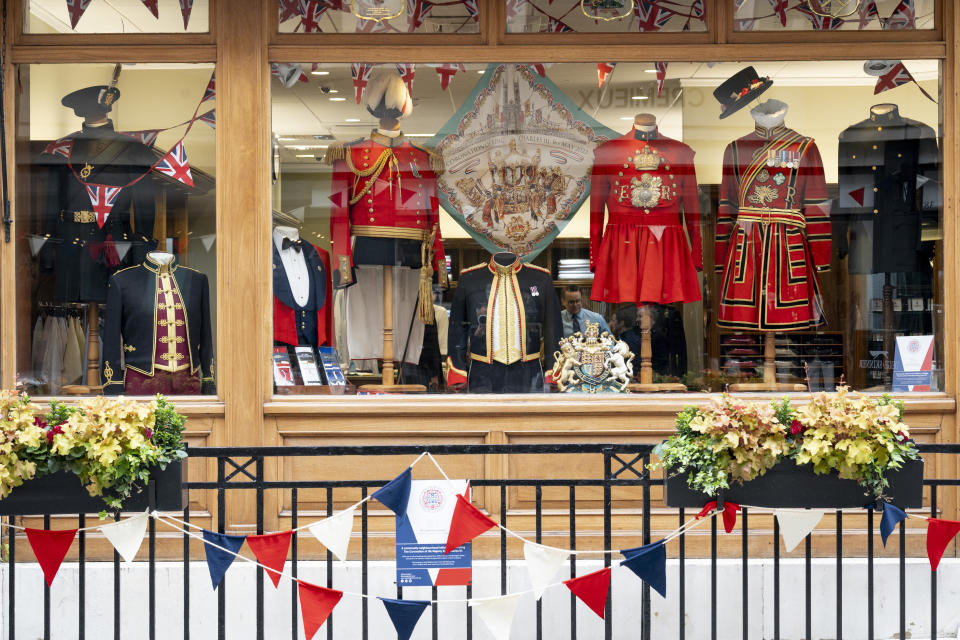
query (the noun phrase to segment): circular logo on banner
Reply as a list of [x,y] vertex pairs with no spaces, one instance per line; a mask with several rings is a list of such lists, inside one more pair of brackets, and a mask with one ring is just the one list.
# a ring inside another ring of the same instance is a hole
[[426,488],[421,494],[420,499],[420,504],[424,511],[432,513],[438,512],[442,509],[444,502],[444,496],[442,491],[434,487]]
[[908,349],[910,353],[915,353],[919,352],[920,348],[920,342],[917,340],[911,340],[908,345]]

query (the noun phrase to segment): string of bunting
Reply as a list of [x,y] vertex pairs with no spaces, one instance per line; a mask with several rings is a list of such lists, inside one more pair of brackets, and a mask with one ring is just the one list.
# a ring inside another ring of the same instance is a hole
[[[859,31],[865,29],[876,19],[884,30],[916,29],[917,19],[914,0],[901,0],[887,19],[881,17],[875,0],[860,0],[856,8],[844,15],[836,15],[822,10],[817,10],[817,6],[823,7],[826,3],[818,2],[816,7],[808,0],[793,2],[789,0],[768,0],[772,12],[765,15],[758,15],[748,18],[735,18],[739,31],[749,31],[753,29],[757,20],[777,18],[782,27],[786,27],[789,12],[793,11],[804,16],[815,30],[837,30],[849,23],[857,23]],[[740,9],[746,0],[735,0],[735,9]]]
[[[66,6],[72,30],[75,30],[79,21],[90,5],[91,0],[66,0]],[[193,0],[178,0],[184,25],[184,30],[187,30],[192,11],[193,4]],[[159,15],[158,0],[141,0],[142,3],[155,18],[159,20]]]
[[[304,634],[308,640],[317,633],[344,595],[382,602],[401,640],[408,640],[424,610],[433,603],[470,605],[496,639],[506,640],[521,597],[531,593],[538,601],[547,589],[563,585],[597,615],[604,618],[612,568],[624,567],[666,598],[666,544],[704,521],[720,514],[725,532],[733,532],[741,505],[727,501],[719,508],[717,501],[710,501],[690,520],[655,542],[627,549],[575,550],[558,548],[533,542],[501,525],[471,504],[469,487],[457,497],[444,551],[449,553],[495,527],[523,542],[523,550],[531,587],[526,590],[493,597],[432,600],[402,600],[323,587],[283,573],[294,532],[308,530],[339,561],[346,560],[356,508],[374,498],[403,521],[411,492],[412,468],[427,456],[447,482],[452,482],[431,454],[425,452],[415,459],[402,473],[359,502],[325,519],[287,530],[254,535],[236,535],[214,532],[159,512],[143,512],[119,521],[76,529],[54,530],[36,529],[0,522],[0,526],[23,530],[50,587],[78,531],[98,530],[108,539],[127,564],[133,562],[142,544],[150,517],[185,535],[203,541],[212,587],[216,591],[236,558],[264,569],[277,589],[283,576],[295,582],[298,590]],[[891,503],[881,505],[880,535],[884,546],[896,527],[908,517],[927,520],[927,552],[932,571],[936,571],[946,548],[960,530],[960,522],[908,514]],[[775,509],[775,514],[788,552],[812,532],[828,509]],[[571,554],[607,555],[616,553],[623,557],[616,567],[609,566],[574,578],[558,581],[556,576]],[[255,558],[241,555],[242,545],[246,544]],[[871,515],[876,506],[868,505]]]

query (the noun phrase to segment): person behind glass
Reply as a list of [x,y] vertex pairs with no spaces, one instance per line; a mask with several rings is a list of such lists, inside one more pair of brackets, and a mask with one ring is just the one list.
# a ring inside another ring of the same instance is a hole
[[[641,338],[637,322],[638,314],[638,307],[632,303],[619,307],[616,312],[611,316],[610,325],[610,329],[613,336],[626,343],[634,355],[639,359],[641,352]],[[639,374],[638,368],[635,373]]]
[[582,308],[582,296],[579,286],[571,284],[565,287],[563,293],[563,300],[564,308],[561,313],[563,336],[568,337],[585,329],[587,321],[599,323],[601,333],[610,329],[606,321],[601,314]]

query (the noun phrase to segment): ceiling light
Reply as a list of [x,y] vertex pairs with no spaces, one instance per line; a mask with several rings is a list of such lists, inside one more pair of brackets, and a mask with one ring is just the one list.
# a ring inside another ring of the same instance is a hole
[[649,99],[648,96],[636,95],[638,96],[632,96],[632,100],[645,100]]
[[329,89],[328,89],[327,93],[331,94],[335,94],[339,93],[339,90],[331,88]]
[[346,121],[345,122],[358,122],[362,121],[360,119],[352,118],[348,118],[344,120]]
[[478,70],[477,73],[481,75],[485,73],[485,70]]
[[655,69],[645,69],[644,72],[647,73],[657,73],[657,70]]
[[312,70],[311,75],[321,76],[325,76],[330,74],[330,72],[328,71],[313,71]]
[[282,142],[287,141],[294,141],[298,138],[294,137],[278,137],[277,140]]
[[317,157],[313,154],[297,154],[296,157],[299,158],[313,158]]
[[339,102],[346,101],[346,98],[340,97],[333,97],[328,99],[331,101]]
[[635,117],[631,116],[626,116],[624,117],[620,117],[620,120],[627,121],[633,121]]

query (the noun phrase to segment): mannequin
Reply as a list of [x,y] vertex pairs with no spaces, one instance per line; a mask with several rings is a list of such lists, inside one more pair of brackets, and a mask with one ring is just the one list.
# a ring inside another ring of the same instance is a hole
[[298,346],[303,345],[314,347],[331,344],[333,340],[332,321],[333,298],[330,277],[330,264],[328,252],[301,239],[297,227],[278,225],[273,230],[273,243],[274,345]]
[[442,285],[446,280],[446,266],[439,226],[435,180],[442,167],[439,158],[431,151],[404,139],[399,121],[412,113],[413,103],[406,86],[396,69],[378,68],[373,71],[365,93],[367,110],[379,123],[368,139],[330,147],[325,160],[333,164],[331,230],[333,255],[337,266],[332,278],[336,288],[346,288],[348,351],[354,360],[383,360],[383,385],[393,385],[395,359],[416,366],[419,362],[424,340],[424,324],[433,322],[431,283],[435,271]]
[[[817,273],[829,269],[831,256],[829,205],[821,158],[815,142],[786,127],[784,123],[789,107],[783,101],[772,99],[752,107],[750,112],[756,124],[755,130],[727,146],[724,157],[715,251],[717,271],[722,273],[718,325],[722,328],[758,331],[765,334],[763,388],[776,388],[774,332],[808,329],[824,323],[823,305]],[[786,265],[786,273],[777,265]]]

